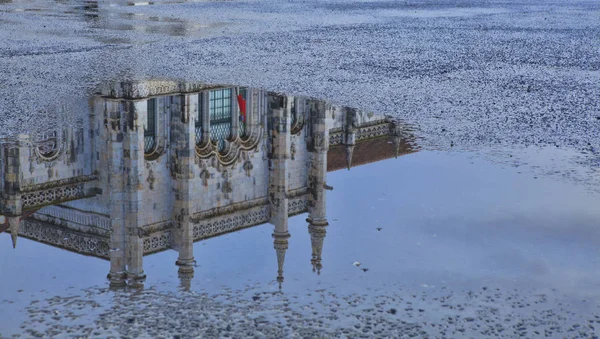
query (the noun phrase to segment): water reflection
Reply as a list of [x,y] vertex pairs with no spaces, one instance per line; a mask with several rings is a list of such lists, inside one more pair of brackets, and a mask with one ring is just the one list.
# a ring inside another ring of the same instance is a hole
[[111,286],[142,286],[145,279],[143,256],[169,249],[178,251],[177,267],[182,287],[189,288],[196,263],[193,251],[193,242],[268,222],[274,225],[273,242],[277,260],[277,282],[284,283],[284,261],[290,238],[288,216],[307,212],[308,231],[311,239],[310,262],[315,273],[320,274],[323,267],[322,250],[328,227],[325,190],[334,189],[327,184],[327,172],[391,158],[414,151],[409,141],[411,133],[407,127],[386,117],[309,98],[288,96],[257,89],[170,81],[106,83],[90,101],[90,111],[82,128],[59,128],[37,139],[26,135],[1,143],[1,205],[0,230],[10,233],[15,248],[19,236],[110,261],[108,277]]

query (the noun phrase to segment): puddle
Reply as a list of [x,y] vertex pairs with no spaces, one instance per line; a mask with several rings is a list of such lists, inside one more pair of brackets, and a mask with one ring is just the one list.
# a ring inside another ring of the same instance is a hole
[[[0,272],[19,272],[19,278],[5,280],[0,302],[16,317],[0,321],[5,332],[32,335],[158,335],[179,331],[185,335],[223,336],[258,331],[268,336],[286,335],[290,329],[308,335],[318,330],[334,335],[373,335],[459,333],[475,334],[522,333],[521,326],[543,328],[546,333],[566,333],[570,327],[555,327],[553,322],[560,316],[570,325],[594,323],[600,278],[595,268],[598,264],[595,194],[576,186],[485,160],[475,154],[420,151],[412,126],[387,116],[333,104],[318,99],[284,95],[259,89],[172,81],[105,82],[90,99],[83,123],[48,128],[44,133],[7,138],[2,141],[2,239]],[[149,323],[172,311],[182,315],[163,328],[155,328]],[[198,331],[186,324],[195,322],[215,324]],[[209,310],[214,314],[206,318],[193,310]]]

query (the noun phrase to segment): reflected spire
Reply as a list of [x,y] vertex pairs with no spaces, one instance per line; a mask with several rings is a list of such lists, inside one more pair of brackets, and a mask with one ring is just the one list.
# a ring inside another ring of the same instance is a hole
[[346,146],[346,159],[347,169],[350,170],[352,163],[354,148],[356,141],[356,135],[357,115],[356,111],[352,109],[346,109],[345,115],[344,138],[344,143]]
[[394,135],[393,139],[393,143],[395,148],[395,158],[397,159],[399,155],[400,151],[400,149],[402,138],[398,135]]
[[354,147],[353,143],[352,145],[346,145],[346,156],[347,168],[349,171],[352,165],[352,159],[355,145]]
[[398,124],[394,123],[392,129],[392,137],[393,143],[395,150],[395,158],[397,159],[399,155],[401,146],[403,139],[403,134],[401,126]]
[[20,217],[16,216],[17,217],[7,217],[9,225],[11,236],[13,248],[16,248],[18,238],[18,234],[20,223]]
[[274,239],[274,247],[276,251],[277,258],[278,270],[277,280],[279,284],[279,288],[281,291],[282,285],[284,281],[283,270],[286,252],[288,248],[288,239],[290,238],[290,234],[286,232],[282,233],[276,232],[272,235]]
[[310,223],[308,228],[311,240],[312,253],[311,264],[313,268],[313,272],[315,272],[320,275],[322,267],[322,255],[323,243],[327,233],[326,228],[328,225],[327,221],[320,223],[315,223],[310,219],[306,220]]

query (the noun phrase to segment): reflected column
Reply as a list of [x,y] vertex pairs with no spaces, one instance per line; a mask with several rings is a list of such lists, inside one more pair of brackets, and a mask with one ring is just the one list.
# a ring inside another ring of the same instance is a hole
[[288,229],[288,166],[287,161],[289,157],[290,139],[290,128],[289,109],[290,104],[285,96],[269,94],[268,99],[268,115],[270,119],[271,138],[272,142],[270,169],[270,176],[269,197],[271,209],[271,222],[275,227],[272,236],[274,239],[274,246],[277,255],[278,271],[277,279],[280,289],[284,280],[283,269],[285,258],[285,254],[288,248],[288,240],[290,236]]
[[2,150],[4,167],[3,170],[4,175],[3,182],[3,192],[0,192],[2,198],[3,208],[1,211],[6,217],[8,224],[8,229],[11,233],[12,247],[16,248],[20,223],[20,218],[23,208],[20,190],[20,168],[21,144],[27,141],[27,136],[20,136],[16,144],[10,144],[4,145]]
[[125,175],[127,179],[125,183],[126,201],[125,207],[127,242],[127,276],[128,284],[134,286],[142,286],[146,278],[143,267],[143,240],[139,228],[143,223],[141,210],[143,202],[143,186],[140,180],[143,176],[144,164],[144,128],[142,124],[143,119],[140,118],[137,113],[140,104],[139,112],[146,102],[144,101],[139,103],[129,102],[124,103],[127,118],[126,147],[124,150]]
[[124,183],[123,143],[124,135],[122,129],[120,106],[119,101],[104,101],[104,99],[97,99],[95,112],[103,112],[106,125],[107,141],[108,139],[106,152],[101,152],[106,158],[109,167],[108,176],[111,229],[110,240],[110,272],[108,276],[111,287],[120,287],[126,285],[126,261],[125,230],[124,205],[125,200]]
[[391,127],[391,132],[392,140],[395,150],[395,158],[398,158],[400,152],[403,147],[405,152],[407,145],[405,142],[405,132],[403,127],[400,123],[394,122]]
[[346,157],[347,169],[350,170],[352,163],[352,159],[355,146],[356,138],[357,114],[356,110],[351,108],[344,108],[344,125],[343,127],[344,131],[343,138],[343,142],[346,147]]
[[[208,142],[210,142],[211,138],[210,125],[210,90],[203,91],[199,95],[198,110],[200,110],[202,125],[201,123],[202,134],[202,138]],[[197,140],[197,143],[201,143],[203,140]]]
[[231,109],[231,139],[234,140],[239,135],[240,115],[238,100],[239,87],[231,88],[231,97],[230,101]]
[[331,108],[324,102],[315,100],[310,102],[309,110],[312,134],[311,146],[312,150],[308,179],[310,192],[310,196],[308,204],[308,209],[309,215],[307,219],[309,233],[311,237],[312,254],[311,263],[314,271],[319,274],[322,267],[321,258],[322,253],[323,241],[326,235],[326,228],[328,225],[326,214],[326,199],[325,192],[327,168],[327,154],[329,147],[329,128],[327,125],[327,118],[331,113]]
[[13,249],[15,249],[17,244],[19,228],[20,228],[21,218],[20,216],[6,216],[9,226],[8,230],[9,229],[11,236],[12,243]]
[[193,210],[193,180],[195,176],[195,122],[193,117],[198,117],[198,95],[182,95],[173,97],[173,112],[171,116],[172,146],[174,154],[173,164],[174,196],[173,214],[174,228],[174,243],[179,255],[175,265],[179,265],[178,274],[183,289],[189,289],[194,272],[195,261],[193,251],[193,226],[191,220],[191,214]]

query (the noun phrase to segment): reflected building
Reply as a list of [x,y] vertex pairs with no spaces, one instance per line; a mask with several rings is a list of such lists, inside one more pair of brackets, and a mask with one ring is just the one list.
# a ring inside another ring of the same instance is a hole
[[322,249],[328,223],[326,209],[327,172],[356,166],[413,152],[406,127],[383,116],[345,107],[337,107],[323,101],[268,92],[260,89],[167,81],[106,83],[90,101],[90,111],[81,128],[66,127],[35,137],[25,135],[0,145],[0,191],[0,230],[10,233],[15,248],[19,236],[110,261],[109,279],[112,286],[141,285],[144,280],[143,257],[169,248],[178,251],[177,265],[183,287],[188,287],[193,276],[195,262],[193,242],[264,223],[274,224],[273,241],[277,259],[277,282],[284,281],[283,267],[290,234],[288,227],[288,217],[306,212],[312,247],[310,261],[315,272],[321,273]]

